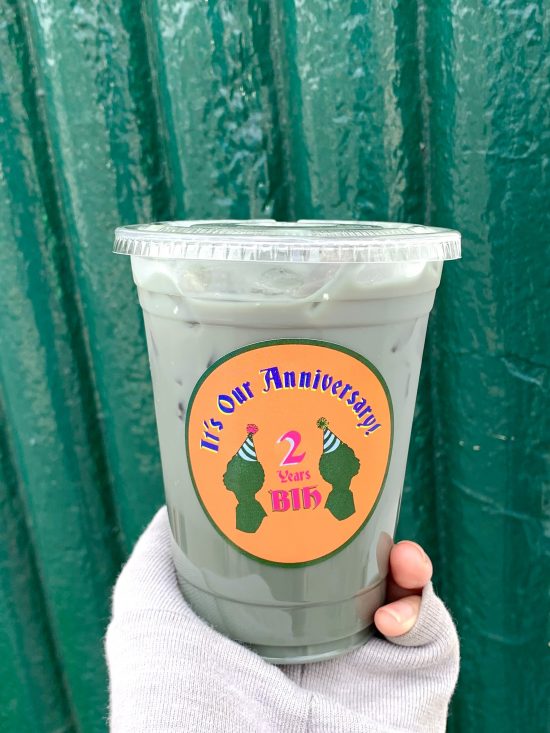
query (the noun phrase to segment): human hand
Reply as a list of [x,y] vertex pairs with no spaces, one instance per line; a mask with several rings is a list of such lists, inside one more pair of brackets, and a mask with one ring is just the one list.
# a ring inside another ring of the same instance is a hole
[[356,650],[329,661],[302,665],[272,666],[250,650],[218,633],[192,611],[179,591],[170,550],[170,531],[165,507],[161,509],[143,534],[116,584],[113,601],[113,617],[107,633],[106,648],[110,679],[110,720],[112,733],[163,733],[167,731],[206,731],[210,733],[255,731],[295,733],[430,731],[444,731],[448,703],[458,675],[458,642],[452,621],[431,587],[432,564],[415,542],[401,542],[391,550],[388,603],[376,612],[375,625],[388,639],[373,638]]
[[404,634],[410,631],[418,620],[421,604],[422,589],[431,581],[433,569],[431,561],[422,548],[416,543],[409,541],[402,541],[392,547],[390,554],[390,573],[386,590],[387,604],[378,609],[374,617],[374,621],[379,632],[390,639]]

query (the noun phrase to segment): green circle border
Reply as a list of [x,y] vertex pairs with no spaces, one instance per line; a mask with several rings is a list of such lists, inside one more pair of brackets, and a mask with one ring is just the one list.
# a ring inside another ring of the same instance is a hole
[[[293,568],[309,566],[324,561],[340,552],[354,540],[364,528],[373,514],[384,491],[393,451],[394,429],[394,416],[393,405],[390,392],[385,380],[378,369],[367,359],[358,353],[348,348],[334,343],[311,339],[275,339],[261,342],[257,342],[228,353],[216,361],[203,373],[193,389],[188,405],[186,417],[185,431],[186,455],[189,472],[192,484],[202,509],[217,532],[224,540],[242,554],[259,563],[272,566]],[[390,413],[390,441],[388,457],[385,473],[376,499],[370,511],[358,529],[342,545],[323,556],[307,561],[292,563],[276,562],[259,557],[243,549],[224,534],[208,511],[199,492],[193,473],[189,449],[189,421],[195,397],[198,391],[208,376],[222,364],[243,353],[271,346],[282,345],[311,345],[335,350],[346,354],[360,361],[372,371],[381,383],[388,401]]]

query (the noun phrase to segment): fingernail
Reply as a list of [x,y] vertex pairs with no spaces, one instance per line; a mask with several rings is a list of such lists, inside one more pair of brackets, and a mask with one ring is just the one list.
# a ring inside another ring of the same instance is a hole
[[421,562],[426,565],[430,563],[429,557],[419,545],[415,543],[411,542],[406,543],[414,550],[418,557]]
[[382,609],[385,612],[392,616],[392,617],[397,623],[401,624],[411,620],[416,615],[416,607],[411,604],[407,599],[401,599],[390,604]]

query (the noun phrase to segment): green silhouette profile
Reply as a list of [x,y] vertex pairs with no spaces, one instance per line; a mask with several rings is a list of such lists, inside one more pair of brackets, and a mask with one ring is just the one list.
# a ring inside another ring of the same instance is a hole
[[236,454],[229,461],[223,477],[223,482],[227,489],[235,494],[238,502],[236,509],[236,528],[244,532],[253,533],[257,531],[266,515],[265,510],[255,497],[263,485],[265,479],[265,475],[262,465],[257,459],[253,438],[258,431],[258,426],[250,424],[246,427],[247,437]]
[[337,520],[343,520],[352,515],[355,511],[354,497],[350,489],[350,485],[353,478],[359,472],[360,462],[351,448],[332,433],[328,426],[328,421],[324,418],[320,418],[317,422],[317,426],[323,430],[323,451],[319,463],[319,468],[322,478],[328,483],[332,485],[332,489],[328,495],[325,506]]

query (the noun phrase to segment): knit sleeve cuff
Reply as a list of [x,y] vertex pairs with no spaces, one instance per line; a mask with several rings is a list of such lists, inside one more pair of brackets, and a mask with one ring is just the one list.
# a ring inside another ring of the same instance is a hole
[[458,636],[453,622],[449,612],[441,600],[435,593],[431,581],[423,589],[421,605],[417,621],[411,630],[400,636],[387,638],[395,645],[410,647],[418,647],[431,644],[447,649],[454,648],[458,649]]

